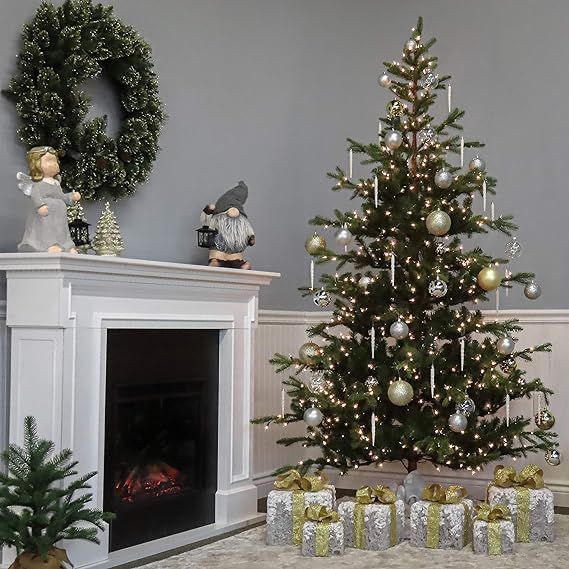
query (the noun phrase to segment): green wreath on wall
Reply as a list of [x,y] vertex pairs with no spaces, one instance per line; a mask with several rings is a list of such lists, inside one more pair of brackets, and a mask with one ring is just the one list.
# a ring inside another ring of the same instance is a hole
[[[150,174],[159,149],[158,140],[165,117],[163,105],[159,97],[157,76],[154,71],[150,47],[135,29],[121,22],[114,14],[111,6],[93,4],[92,0],[66,0],[58,7],[49,2],[42,2],[33,19],[23,27],[21,52],[18,57],[17,71],[4,94],[15,103],[20,122],[19,137],[28,148],[40,145],[49,145],[60,151],[62,183],[65,189],[78,191],[87,199],[119,199],[131,196]],[[83,82],[98,76],[103,72],[108,75],[119,99],[122,117],[118,135],[114,138],[107,136],[107,116],[85,120],[92,103],[89,96],[79,88]]]

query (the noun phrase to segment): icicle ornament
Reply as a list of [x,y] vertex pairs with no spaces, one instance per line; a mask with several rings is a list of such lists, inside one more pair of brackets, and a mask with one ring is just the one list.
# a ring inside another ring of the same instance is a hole
[[310,266],[310,289],[313,290],[314,290],[315,270],[315,263],[313,259],[311,259]]
[[376,417],[375,412],[372,412],[371,417],[371,442],[372,446],[375,446],[376,434]]
[[285,390],[283,387],[281,390],[281,415],[284,419],[285,413]]
[[395,254],[393,253],[391,253],[391,285],[394,286],[395,286],[395,267],[396,263]]
[[465,137],[461,136],[460,143],[460,166],[461,168],[464,167],[464,138]]
[[447,88],[447,96],[448,112],[450,115],[452,108],[452,86],[449,84]]
[[430,373],[430,380],[431,398],[433,398],[434,400],[435,394],[435,368],[434,363],[431,364]]
[[509,426],[510,424],[510,396],[509,392],[506,391],[506,425]]
[[349,151],[349,178],[352,179],[353,175],[353,151],[351,148]]
[[372,326],[370,333],[371,354],[371,360],[375,359],[375,345],[376,335],[375,328],[376,327]]
[[378,177],[376,176],[374,176],[374,202],[376,209],[378,206],[378,201],[379,203],[378,196]]
[[460,343],[460,366],[461,372],[464,372],[465,352],[465,345],[466,339],[467,338],[463,337],[459,339]]
[[482,195],[483,205],[483,209],[484,213],[486,211],[487,203],[487,184],[486,180],[484,180],[482,186]]

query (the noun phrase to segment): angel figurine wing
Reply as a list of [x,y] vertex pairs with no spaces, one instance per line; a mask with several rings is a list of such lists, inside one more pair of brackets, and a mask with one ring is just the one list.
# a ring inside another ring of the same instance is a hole
[[17,175],[18,185],[19,189],[27,196],[30,197],[32,191],[33,181],[31,177],[19,171]]

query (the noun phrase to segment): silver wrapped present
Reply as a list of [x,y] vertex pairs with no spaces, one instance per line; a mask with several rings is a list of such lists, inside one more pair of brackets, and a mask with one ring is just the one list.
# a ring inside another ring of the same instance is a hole
[[305,508],[312,505],[321,505],[333,509],[335,502],[335,490],[333,486],[328,485],[326,477],[303,477],[296,471],[291,471],[283,475],[280,475],[275,482],[276,489],[270,492],[267,499],[267,545],[300,545],[302,541],[302,526],[304,521]]
[[423,499],[411,505],[410,522],[410,540],[412,545],[419,547],[450,549],[461,549],[471,542],[473,501],[466,498],[466,491],[461,486],[451,486],[446,489],[436,484],[430,484],[424,490]]
[[488,501],[491,507],[503,504],[509,508],[514,526],[517,542],[553,541],[555,536],[554,525],[554,499],[552,491],[544,486],[542,469],[535,465],[527,465],[518,475],[513,467],[500,465],[495,468],[494,479],[488,490]]
[[488,503],[483,503],[477,506],[477,516],[473,525],[473,549],[475,554],[492,555],[498,555],[512,553],[514,549],[515,535],[514,525],[511,519],[511,515],[509,510],[506,506],[500,505],[493,508]]
[[311,556],[324,557],[344,554],[344,527],[337,512],[334,511],[324,506],[311,506],[305,509],[305,521],[303,525],[302,538],[302,555],[307,556]]
[[383,550],[402,542],[403,534],[405,518],[405,506],[403,500],[397,500],[395,495],[389,488],[382,486],[373,487],[361,487],[357,492],[355,500],[341,502],[338,506],[338,512],[344,525],[344,534],[345,546],[369,550]]

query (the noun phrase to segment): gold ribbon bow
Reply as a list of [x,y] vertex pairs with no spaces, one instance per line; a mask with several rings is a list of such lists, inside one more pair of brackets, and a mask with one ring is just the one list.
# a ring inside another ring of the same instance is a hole
[[440,539],[440,516],[442,505],[462,503],[465,512],[464,535],[464,545],[470,542],[471,528],[471,515],[468,503],[462,500],[467,496],[467,492],[464,487],[456,485],[452,485],[445,489],[441,484],[430,484],[425,487],[423,491],[423,499],[432,502],[429,505],[427,513],[427,527],[426,546],[429,548],[438,548]]
[[482,503],[477,506],[477,520],[487,522],[488,526],[488,551],[489,555],[498,555],[502,553],[502,529],[500,523],[501,520],[507,520],[511,519],[510,511],[508,507],[504,505],[498,505],[493,508],[487,503]]
[[293,545],[300,545],[302,541],[302,527],[304,520],[305,513],[304,496],[304,492],[318,492],[324,489],[328,484],[328,477],[323,473],[319,476],[303,476],[296,470],[292,469],[276,477],[274,484],[275,489],[292,491],[292,504],[293,540]]
[[494,478],[488,487],[488,490],[492,485],[504,488],[516,488],[517,513],[516,518],[516,541],[521,542],[529,542],[530,534],[530,490],[544,488],[543,471],[540,467],[534,464],[529,464],[518,473],[512,466],[497,465],[494,471]]
[[340,517],[337,512],[325,506],[319,505],[312,505],[305,509],[304,517],[306,521],[316,522],[315,543],[315,555],[320,557],[327,556],[329,551],[330,533],[330,524],[335,523],[340,521]]
[[354,548],[364,549],[365,539],[365,507],[371,504],[375,501],[390,506],[391,523],[390,526],[390,541],[392,546],[397,543],[397,524],[395,503],[396,499],[396,495],[389,487],[382,485],[378,485],[374,487],[364,486],[359,488],[356,493],[356,504],[354,510]]

